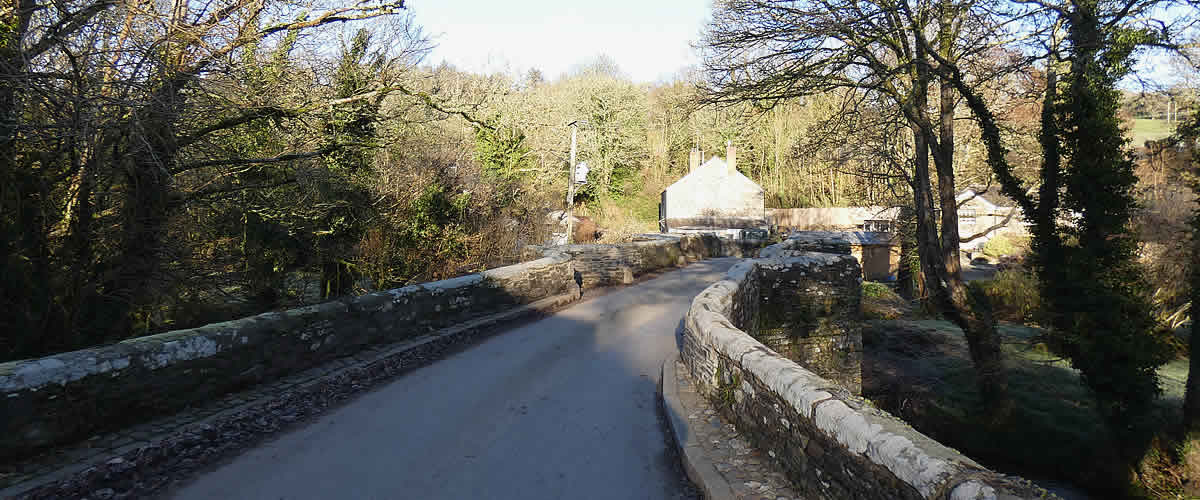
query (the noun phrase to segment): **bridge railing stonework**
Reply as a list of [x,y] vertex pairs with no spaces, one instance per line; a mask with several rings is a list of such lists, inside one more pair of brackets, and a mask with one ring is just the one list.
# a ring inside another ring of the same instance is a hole
[[354,355],[369,346],[415,340],[462,323],[545,302],[559,304],[580,298],[577,270],[583,273],[583,287],[620,283],[612,278],[627,269],[635,275],[723,254],[740,246],[705,234],[682,237],[645,236],[646,241],[617,245],[581,245],[541,248],[526,262],[465,276],[331,301],[321,304],[127,340],[115,344],[46,356],[41,358],[0,363],[0,460],[18,459],[46,447],[85,438],[102,431],[113,430],[212,399],[235,390],[276,379],[340,357]]
[[710,234],[673,235],[669,234],[646,234],[635,236],[633,242],[616,244],[579,244],[555,246],[527,246],[522,250],[524,260],[562,254],[571,256],[583,288],[628,284],[635,277],[654,270],[666,268],[713,256],[730,256],[739,257],[752,255],[759,250],[759,244],[718,237]]
[[[773,257],[741,261],[722,279],[697,296],[686,315],[680,357],[701,393],[758,448],[781,463],[792,482],[809,499],[1016,499],[1055,498],[1026,480],[991,472],[962,454],[939,443],[855,395],[861,373],[861,340],[854,329],[836,326],[858,316],[860,304],[857,296],[861,281],[857,261],[847,254],[803,251],[791,244],[766,248],[760,254]],[[763,300],[788,292],[813,295],[828,306],[821,320],[833,325],[825,334],[838,341],[825,343],[851,351],[840,355],[832,352],[834,362],[801,360],[814,369],[808,369],[768,348],[749,333],[754,331]],[[799,245],[811,249],[821,246]]]

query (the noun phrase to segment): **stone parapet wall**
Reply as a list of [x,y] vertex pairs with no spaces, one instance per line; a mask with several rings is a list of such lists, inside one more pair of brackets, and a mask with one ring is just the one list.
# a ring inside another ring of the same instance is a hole
[[[830,262],[815,262],[805,259],[762,260],[757,267],[758,295],[758,315],[753,323],[745,322],[735,325],[816,374],[835,382],[856,396],[862,392],[861,273],[857,259],[843,256]],[[787,332],[773,344],[763,337],[772,328]]]
[[765,229],[769,226],[766,219],[760,216],[746,216],[742,217],[730,216],[694,216],[692,217],[674,217],[665,219],[668,228],[672,230],[683,229],[695,227],[706,228]]
[[775,258],[802,255],[811,252],[829,253],[843,255],[852,255],[852,242],[848,236],[854,233],[844,232],[822,231],[809,231],[791,235],[788,239],[776,244],[765,247],[757,254],[761,258]]
[[267,382],[330,360],[355,354],[368,345],[401,342],[548,298],[566,296],[578,299],[582,286],[600,286],[625,282],[639,274],[716,256],[737,255],[757,251],[757,247],[708,235],[642,235],[637,242],[619,245],[579,245],[526,248],[527,262],[452,279],[416,285],[294,309],[127,340],[117,344],[52,355],[37,359],[0,363],[0,460],[19,458],[43,448],[133,424],[255,384]]
[[[900,420],[852,395],[846,386],[818,375],[773,351],[750,335],[763,299],[797,284],[796,291],[817,294],[840,293],[844,296],[814,301],[829,305],[828,316],[834,325],[848,318],[834,309],[843,308],[853,315],[859,303],[843,294],[860,284],[858,265],[852,256],[767,247],[763,253],[777,255],[786,251],[789,256],[744,261],[733,267],[724,278],[697,295],[685,317],[680,357],[700,391],[759,449],[778,461],[806,499],[1017,499],[1054,498],[1049,493],[1024,480],[991,472],[967,457],[923,435]],[[852,340],[853,335],[842,335],[842,340]]]
[[0,364],[0,458],[13,458],[52,444],[65,442],[162,414],[256,383],[272,380],[335,358],[355,354],[365,346],[413,339],[454,325],[550,297],[571,294],[578,298],[579,289],[574,279],[574,263],[568,255],[556,255],[444,281],[421,284],[289,310],[127,340],[116,344]]
[[531,259],[554,255],[567,255],[574,261],[579,280],[584,288],[625,284],[631,283],[634,278],[648,272],[718,256],[742,256],[755,254],[759,245],[726,238],[719,238],[711,234],[694,234],[680,235],[653,233],[634,236],[633,242],[614,244],[585,244],[550,246],[528,246],[523,249],[522,259]]

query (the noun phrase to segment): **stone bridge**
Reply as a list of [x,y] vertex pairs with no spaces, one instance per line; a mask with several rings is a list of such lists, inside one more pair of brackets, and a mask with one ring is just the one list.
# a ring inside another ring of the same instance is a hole
[[[696,491],[682,474],[666,422],[681,422],[659,398],[664,362],[680,358],[697,387],[753,444],[776,458],[806,499],[1043,498],[1044,493],[1023,480],[995,474],[856,398],[861,374],[861,337],[858,331],[860,269],[848,250],[835,243],[817,249],[786,242],[765,249],[708,235],[647,235],[627,244],[527,248],[524,263],[481,273],[34,359],[0,364],[0,498],[133,497],[168,494],[180,498],[680,498]],[[793,315],[813,327],[800,340],[768,347],[753,338],[767,310]],[[703,483],[705,473],[689,466],[688,475]],[[804,367],[775,353],[786,350]]]

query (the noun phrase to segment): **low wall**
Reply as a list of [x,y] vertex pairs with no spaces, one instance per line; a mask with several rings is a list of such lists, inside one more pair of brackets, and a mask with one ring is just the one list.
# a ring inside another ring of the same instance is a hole
[[[859,286],[858,265],[847,255],[767,248],[765,254],[785,253],[789,256],[744,261],[730,270],[724,279],[697,295],[685,317],[681,358],[702,393],[757,447],[781,463],[790,479],[807,499],[1012,499],[1053,498],[1049,494],[1024,480],[993,473],[963,455],[928,438],[901,421],[850,394],[853,388],[826,378],[774,352],[750,335],[763,297],[793,284],[808,281],[795,290],[819,295]],[[857,301],[836,298],[826,303],[856,311]]]
[[861,263],[863,278],[872,281],[894,281],[898,278],[901,256],[901,246],[897,237],[891,233],[855,231],[801,231],[792,233],[783,242],[763,249],[759,256],[768,257],[777,257],[812,251],[843,254],[848,254],[854,257]]
[[18,458],[47,447],[136,423],[328,361],[357,353],[367,346],[410,340],[455,325],[556,296],[580,297],[580,274],[585,287],[620,283],[625,277],[716,256],[742,254],[742,244],[708,235],[669,236],[649,235],[638,242],[620,245],[579,245],[533,248],[529,261],[476,274],[343,299],[301,308],[132,339],[111,345],[0,364],[0,461]]
[[692,228],[723,228],[746,229],[767,229],[769,225],[767,219],[760,216],[748,217],[697,216],[683,218],[675,217],[664,219],[668,230],[672,230]]
[[532,259],[556,255],[568,255],[574,262],[583,288],[631,283],[634,278],[651,271],[674,266],[680,266],[690,262],[718,256],[733,256],[740,257],[753,254],[758,251],[758,245],[727,238],[718,238],[711,234],[692,234],[684,235],[662,234],[635,235],[633,242],[616,244],[589,244],[550,246],[528,246],[523,249],[522,259]]
[[898,208],[880,207],[820,207],[813,208],[766,209],[767,219],[771,226],[805,230],[834,229],[848,229],[861,228],[865,220],[881,219],[886,220],[896,220],[899,212]]
[[759,260],[745,285],[737,292],[732,312],[735,325],[769,348],[819,375],[836,383],[855,396],[861,394],[862,378],[861,281],[857,277],[861,273],[856,259],[845,257],[817,265],[805,260]]
[[570,257],[559,255],[452,279],[369,294],[281,312],[264,313],[252,317],[123,341],[117,344],[0,364],[0,393],[4,404],[0,419],[0,458],[12,458],[45,446],[115,428],[210,399],[224,393],[314,366],[324,361],[356,353],[365,346],[413,339],[446,327],[553,296],[579,293]]

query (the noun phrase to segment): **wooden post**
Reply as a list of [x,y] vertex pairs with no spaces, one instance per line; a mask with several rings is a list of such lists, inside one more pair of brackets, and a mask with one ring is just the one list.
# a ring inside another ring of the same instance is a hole
[[575,192],[575,179],[576,155],[577,121],[573,121],[569,125],[571,128],[571,139],[570,162],[568,181],[568,193],[567,208],[566,212],[567,216],[567,226],[566,243],[571,245],[573,233],[573,200]]

